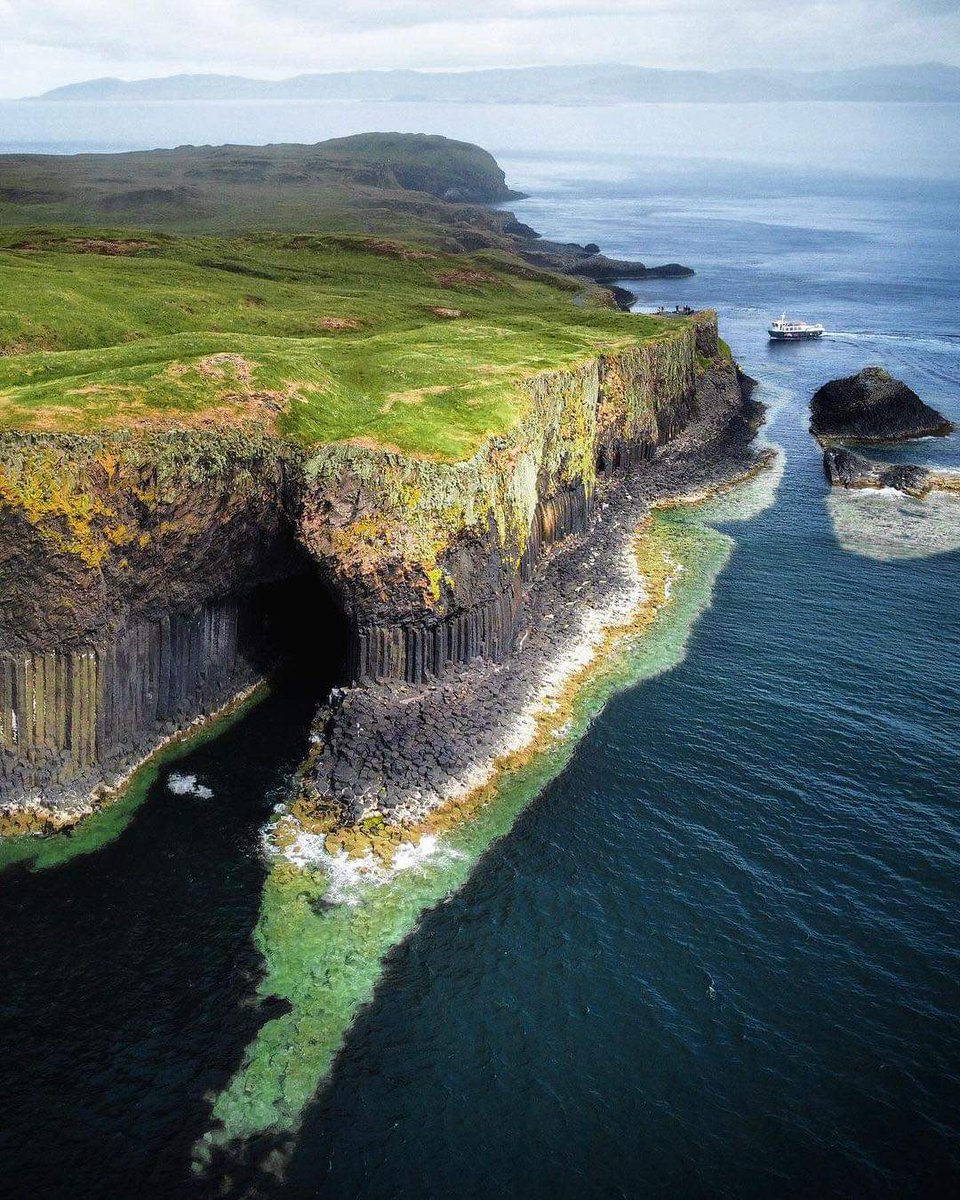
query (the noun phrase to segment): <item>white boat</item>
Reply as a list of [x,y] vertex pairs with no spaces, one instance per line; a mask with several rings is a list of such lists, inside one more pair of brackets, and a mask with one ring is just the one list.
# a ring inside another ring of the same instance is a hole
[[769,337],[773,340],[792,340],[815,339],[822,337],[825,331],[822,324],[809,324],[802,321],[788,320],[784,312],[780,318],[772,322],[768,329]]

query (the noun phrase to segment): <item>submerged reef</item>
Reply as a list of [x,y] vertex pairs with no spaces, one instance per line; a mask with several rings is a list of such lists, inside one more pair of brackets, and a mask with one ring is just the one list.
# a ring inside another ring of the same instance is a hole
[[878,367],[870,367],[851,377],[830,382],[818,391],[811,402],[811,431],[824,448],[823,468],[831,489],[827,504],[838,542],[847,550],[881,561],[918,558],[950,552],[960,543],[960,473],[908,463],[887,463],[859,454],[842,443],[894,443],[921,437],[949,435],[954,428],[941,414],[923,402],[916,393]]
[[882,562],[920,559],[956,552],[960,547],[960,495],[949,491],[933,490],[921,499],[889,488],[832,488],[826,500],[827,507],[838,543],[846,550]]

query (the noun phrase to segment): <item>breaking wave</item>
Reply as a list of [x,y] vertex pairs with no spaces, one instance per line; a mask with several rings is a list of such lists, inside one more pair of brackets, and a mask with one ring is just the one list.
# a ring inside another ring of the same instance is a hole
[[167,777],[167,788],[172,794],[180,796],[192,796],[202,799],[211,799],[214,794],[210,788],[200,783],[195,775],[187,775],[174,772]]

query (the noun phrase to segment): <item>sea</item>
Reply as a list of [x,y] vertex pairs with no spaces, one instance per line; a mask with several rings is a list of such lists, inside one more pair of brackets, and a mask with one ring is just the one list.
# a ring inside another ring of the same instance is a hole
[[[779,450],[774,468],[721,500],[659,515],[654,530],[682,566],[673,600],[650,631],[599,668],[557,749],[518,775],[470,826],[424,846],[392,874],[362,880],[343,862],[293,876],[265,852],[262,831],[308,747],[309,717],[326,681],[291,677],[258,703],[151,764],[120,803],[76,834],[0,849],[0,1197],[257,1197],[336,1200],[652,1200],[940,1197],[960,1192],[960,502],[883,493],[831,496],[808,424],[809,398],[824,381],[879,363],[960,423],[960,108],[941,104],[628,105],[604,108],[336,104],[0,105],[0,148],[6,152],[112,150],[193,142],[311,140],[378,127],[443,133],[487,145],[528,198],[509,207],[552,239],[598,242],[612,256],[693,266],[690,279],[624,281],[642,310],[709,305],[768,412],[763,438]],[[960,434],[881,451],[886,458],[960,469]],[[770,344],[765,326],[782,312],[827,326],[819,343]]]

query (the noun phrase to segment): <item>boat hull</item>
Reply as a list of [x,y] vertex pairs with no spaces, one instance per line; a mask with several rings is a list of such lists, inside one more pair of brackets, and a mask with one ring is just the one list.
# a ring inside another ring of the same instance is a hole
[[822,330],[817,330],[790,332],[786,332],[770,330],[769,333],[770,340],[781,341],[806,340],[815,340],[820,338],[824,335]]

